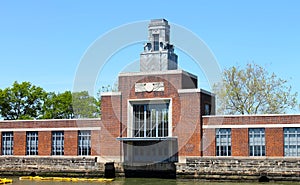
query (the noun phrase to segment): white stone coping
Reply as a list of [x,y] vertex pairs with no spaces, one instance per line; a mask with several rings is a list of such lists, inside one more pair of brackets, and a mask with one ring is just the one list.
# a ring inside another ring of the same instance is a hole
[[300,127],[300,123],[297,123],[293,124],[254,124],[238,125],[225,125],[227,124],[221,125],[203,125],[202,128],[206,129],[210,129],[227,128],[289,128]]
[[2,128],[1,127],[0,132],[13,132],[30,131],[71,131],[88,130],[101,130],[101,127],[56,127],[52,128]]
[[207,118],[225,118],[229,117],[227,118],[238,117],[271,117],[269,116],[276,117],[292,116],[300,116],[300,114],[250,114],[246,115],[206,115],[202,117]]
[[103,92],[102,91],[101,96],[121,96],[121,92]]
[[197,79],[197,76],[186,71],[182,70],[167,70],[165,71],[155,71],[139,72],[130,72],[120,73],[119,76],[149,76],[158,75],[175,74],[185,74],[192,77]]
[[9,123],[18,122],[57,122],[72,121],[76,121],[74,122],[79,121],[77,122],[86,121],[101,121],[101,118],[82,118],[78,119],[41,119],[25,120],[0,120],[0,124],[2,122],[11,122]]
[[178,89],[178,93],[203,93],[211,96],[215,96],[215,94],[206,90],[202,89]]

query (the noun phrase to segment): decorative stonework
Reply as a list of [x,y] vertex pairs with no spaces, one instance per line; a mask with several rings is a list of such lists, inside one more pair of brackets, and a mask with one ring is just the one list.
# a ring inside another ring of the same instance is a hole
[[135,86],[135,92],[147,92],[160,91],[164,91],[164,83],[162,82],[151,82],[149,83],[136,83]]
[[156,19],[151,21],[148,27],[148,42],[144,44],[144,51],[140,55],[140,72],[159,71],[163,71],[174,70],[178,69],[178,58],[174,51],[174,46],[170,42],[170,26],[167,20],[163,19]]

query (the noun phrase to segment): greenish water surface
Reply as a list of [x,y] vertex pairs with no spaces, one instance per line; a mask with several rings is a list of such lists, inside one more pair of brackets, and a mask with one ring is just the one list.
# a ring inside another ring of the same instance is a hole
[[196,180],[184,180],[164,179],[146,179],[138,178],[116,179],[115,181],[111,182],[104,183],[94,182],[60,182],[46,181],[46,182],[23,180],[21,181],[17,179],[19,178],[13,178],[14,181],[12,185],[65,185],[232,185],[284,185],[300,185],[300,182],[270,182],[266,183],[250,182],[207,182]]

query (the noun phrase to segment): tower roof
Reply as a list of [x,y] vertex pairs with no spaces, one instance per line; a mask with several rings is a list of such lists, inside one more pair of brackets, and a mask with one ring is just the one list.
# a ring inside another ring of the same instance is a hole
[[144,46],[144,52],[141,53],[140,58],[140,67],[141,71],[157,71],[176,70],[178,67],[177,60],[177,56],[174,52],[174,47],[170,43],[170,26],[166,19],[154,19],[149,22],[148,28],[148,42]]

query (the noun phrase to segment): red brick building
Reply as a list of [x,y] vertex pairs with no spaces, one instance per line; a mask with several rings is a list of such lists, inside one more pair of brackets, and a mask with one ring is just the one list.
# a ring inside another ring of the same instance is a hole
[[140,65],[140,72],[120,73],[118,92],[102,93],[101,119],[57,120],[11,121],[0,121],[0,128],[1,135],[0,152],[2,156],[10,155],[21,156],[97,156],[100,161],[117,161],[133,163],[171,162],[184,161],[187,157],[212,156],[262,156],[275,157],[300,156],[300,115],[264,115],[242,116],[210,116],[215,114],[215,99],[213,94],[197,87],[197,76],[182,70],[177,69],[177,56],[174,52],[174,48],[170,43],[170,27],[165,19],[151,20],[149,27],[149,42],[145,44],[144,50],[141,54]]
[[299,146],[300,142],[300,115],[249,115],[247,116],[203,116],[203,136],[206,140],[203,147],[203,156],[239,156],[243,157],[252,156],[283,157],[300,156],[300,150]]

